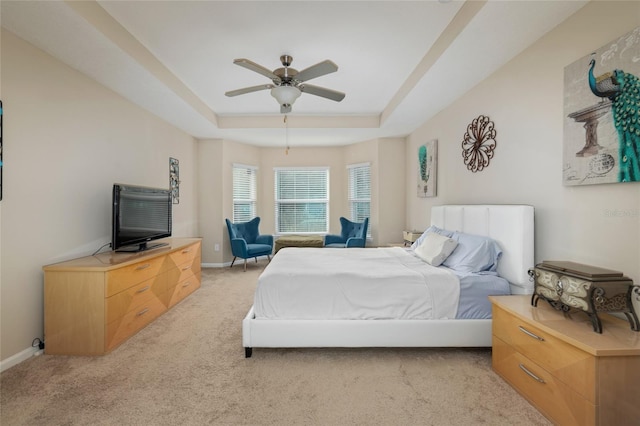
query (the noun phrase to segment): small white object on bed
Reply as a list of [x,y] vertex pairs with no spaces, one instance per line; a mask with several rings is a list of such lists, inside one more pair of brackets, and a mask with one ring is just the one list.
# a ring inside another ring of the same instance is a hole
[[[446,307],[456,296],[433,297],[445,301],[443,306],[434,308],[429,296],[405,308],[412,313],[403,316],[402,300],[417,300],[414,295],[406,297],[411,288],[421,288],[422,296],[435,294],[418,282],[425,268],[435,270],[451,285],[453,273],[432,266],[399,248],[391,249],[332,249],[330,255],[340,254],[344,259],[337,276],[328,282],[321,281],[323,270],[309,274],[318,255],[331,249],[288,249],[287,255],[293,262],[284,265],[276,255],[260,278],[259,288],[266,289],[265,295],[256,293],[256,302],[243,321],[243,342],[246,357],[251,356],[253,347],[474,347],[491,346],[491,319],[454,319],[451,309]],[[445,230],[490,237],[497,242],[502,254],[497,266],[497,274],[509,281],[513,294],[530,294],[532,290],[527,271],[534,263],[533,252],[534,236],[533,207],[520,205],[457,205],[432,207],[431,224]],[[344,292],[346,288],[356,288],[355,292],[365,296],[364,302],[356,302],[356,316],[349,316],[353,310],[343,301],[352,299],[349,295],[330,296],[329,289]],[[374,292],[367,285],[380,277],[398,282],[398,289],[406,287],[396,294],[389,293],[389,287],[377,286]],[[363,276],[358,276],[354,272],[363,267],[360,263],[352,264],[352,258],[358,251],[370,261]],[[382,257],[389,257],[389,253],[397,255],[393,262],[400,264],[400,269],[388,265],[382,266]],[[293,295],[282,298],[279,293],[292,290]],[[378,314],[370,310],[377,305],[383,308]],[[278,311],[289,312],[289,317],[281,318]],[[381,293],[383,298],[376,302],[375,293]],[[344,287],[346,281],[356,287]],[[456,282],[456,290],[459,296],[460,285]]]

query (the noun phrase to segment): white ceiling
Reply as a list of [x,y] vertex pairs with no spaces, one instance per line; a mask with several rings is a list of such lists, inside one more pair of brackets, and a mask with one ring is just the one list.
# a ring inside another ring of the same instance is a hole
[[233,64],[235,58],[246,58],[272,70],[281,67],[279,58],[283,53],[293,56],[292,67],[301,70],[329,58],[340,67],[337,72],[314,79],[309,83],[347,93],[345,99],[339,103],[305,93],[296,101],[288,118],[290,146],[344,145],[374,138],[406,136],[588,2],[584,1],[280,1],[19,1],[1,0],[0,9],[1,26],[197,138],[224,138],[261,146],[282,146],[285,135],[284,122],[277,103],[266,90],[229,98],[224,92],[271,82],[266,77]]

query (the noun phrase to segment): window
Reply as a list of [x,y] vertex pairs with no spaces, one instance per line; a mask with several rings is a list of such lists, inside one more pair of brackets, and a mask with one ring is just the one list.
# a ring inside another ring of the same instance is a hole
[[233,223],[246,222],[256,217],[256,213],[257,171],[257,167],[234,164],[233,167]]
[[[348,165],[348,198],[350,209],[351,220],[355,222],[363,222],[365,218],[370,218],[371,193],[370,174],[370,163],[364,164]],[[371,225],[367,230],[367,238],[371,238]]]
[[276,168],[275,173],[275,207],[276,233],[328,233],[329,173],[329,168]]

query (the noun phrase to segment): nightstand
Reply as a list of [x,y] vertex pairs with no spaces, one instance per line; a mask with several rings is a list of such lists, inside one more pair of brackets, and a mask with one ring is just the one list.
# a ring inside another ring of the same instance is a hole
[[403,231],[403,235],[404,243],[405,246],[409,245],[409,246],[414,242],[422,235],[424,231],[418,231],[414,230],[412,231]]
[[545,303],[533,308],[530,303],[530,295],[518,296],[489,296],[493,305],[492,340],[492,364],[494,371],[506,381],[555,424],[566,425],[630,425],[637,425],[640,418],[640,334],[630,330],[628,322],[604,313],[601,319],[603,325],[602,334],[594,333],[590,326],[590,320],[582,314],[569,318]]

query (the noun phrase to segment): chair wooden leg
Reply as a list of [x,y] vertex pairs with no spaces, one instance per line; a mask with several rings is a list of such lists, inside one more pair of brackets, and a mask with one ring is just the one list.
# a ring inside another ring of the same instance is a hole
[[269,263],[271,260],[271,256],[269,255],[267,255]]
[[230,268],[234,266],[233,265],[237,257],[235,255],[231,264]]
[[247,260],[245,257],[244,262],[244,270],[246,273],[247,264]]
[[257,257],[254,258],[256,263],[258,263]]

